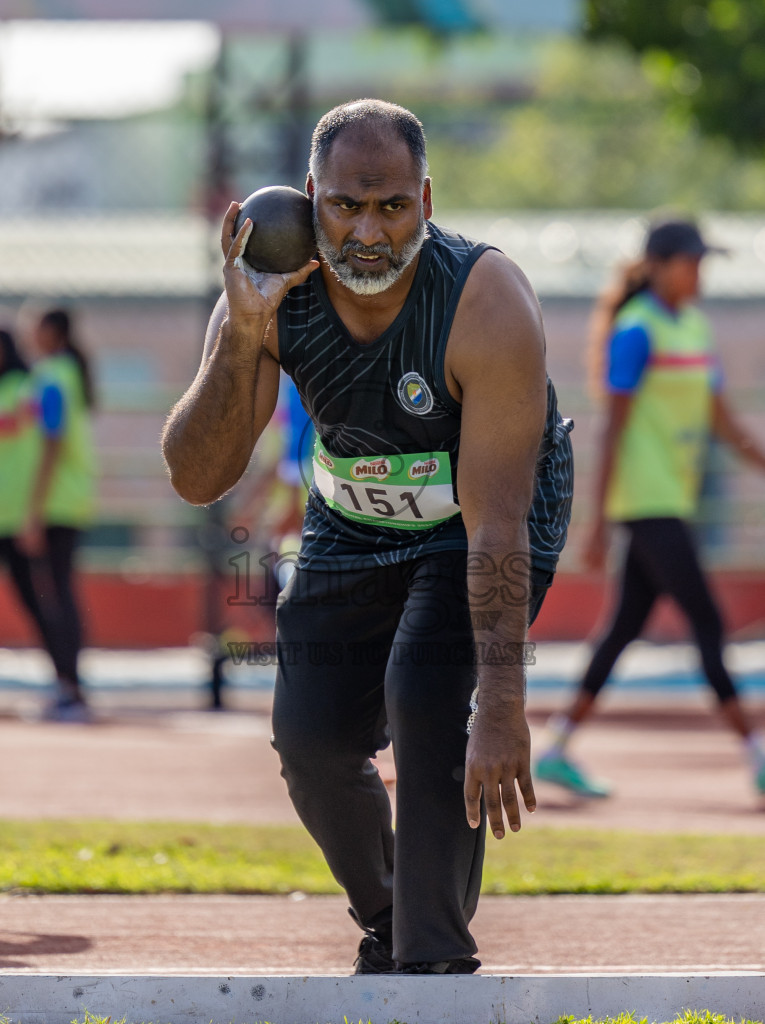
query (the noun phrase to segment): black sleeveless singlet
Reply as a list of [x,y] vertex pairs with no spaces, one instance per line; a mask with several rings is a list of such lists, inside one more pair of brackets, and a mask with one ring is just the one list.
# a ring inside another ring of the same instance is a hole
[[[326,452],[337,458],[439,452],[447,452],[455,482],[459,450],[461,407],[447,391],[443,361],[453,317],[467,276],[480,255],[490,247],[429,224],[410,291],[395,321],[371,344],[355,342],[330,303],[319,272],[288,292],[278,311],[279,356],[282,367],[291,376]],[[301,568],[369,568],[409,560],[427,552],[468,548],[465,529],[460,513],[429,529],[412,530],[355,522],[329,507],[314,481],[309,491],[298,563]],[[538,464],[536,495],[528,517],[532,565],[553,572],[566,535],[572,494],[572,461],[568,432],[574,424],[559,417],[553,385],[548,381],[547,421]]]

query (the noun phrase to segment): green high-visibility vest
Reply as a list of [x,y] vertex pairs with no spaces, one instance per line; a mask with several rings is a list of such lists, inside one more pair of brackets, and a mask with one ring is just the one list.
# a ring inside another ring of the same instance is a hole
[[659,517],[690,518],[696,513],[701,479],[711,426],[714,386],[717,369],[710,326],[705,316],[692,305],[673,314],[648,293],[641,293],[626,303],[615,319],[615,330],[641,325],[646,330],[650,343],[650,356],[634,396],[626,424],[616,449],[614,466],[606,496],[606,517],[613,520]]
[[34,366],[34,375],[39,396],[48,384],[57,387],[63,395],[64,419],[60,436],[61,448],[44,504],[43,519],[46,524],[83,528],[90,524],[94,515],[96,463],[91,433],[90,415],[85,400],[80,370],[74,358],[65,352],[43,359]]
[[0,536],[5,537],[15,536],[25,524],[41,448],[41,441],[33,399],[31,375],[21,370],[10,370],[0,376]]

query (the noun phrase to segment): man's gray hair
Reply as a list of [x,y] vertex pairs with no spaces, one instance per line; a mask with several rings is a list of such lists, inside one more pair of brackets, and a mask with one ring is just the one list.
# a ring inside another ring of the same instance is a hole
[[336,138],[345,130],[372,127],[381,137],[386,130],[393,130],[405,142],[411,153],[423,182],[428,172],[426,152],[426,142],[423,127],[418,118],[407,109],[392,103],[376,99],[362,99],[343,104],[327,112],[319,121],[313,133],[309,162],[309,170],[314,182],[318,181],[332,145]]

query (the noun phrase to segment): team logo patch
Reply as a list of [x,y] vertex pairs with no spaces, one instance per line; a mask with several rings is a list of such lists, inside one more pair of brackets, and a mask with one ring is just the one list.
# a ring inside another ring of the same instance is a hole
[[398,381],[397,394],[399,402],[406,411],[419,415],[425,415],[433,409],[434,399],[431,390],[421,375],[416,372],[409,372]]

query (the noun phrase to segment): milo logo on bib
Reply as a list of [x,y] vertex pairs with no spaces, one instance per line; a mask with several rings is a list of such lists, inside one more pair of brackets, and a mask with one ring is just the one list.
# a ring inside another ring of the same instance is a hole
[[409,467],[408,472],[410,479],[416,480],[432,476],[438,472],[440,464],[438,458],[432,458],[425,461],[418,461],[414,463]]
[[317,437],[314,455],[314,483],[331,509],[353,521],[403,529],[426,529],[445,521],[458,513],[460,509],[454,501],[451,465],[448,453],[414,453],[351,458],[330,457]]
[[390,461],[385,457],[368,460],[359,460],[352,466],[350,471],[351,477],[355,480],[364,480],[368,479],[383,480],[387,478],[390,474],[392,469]]

